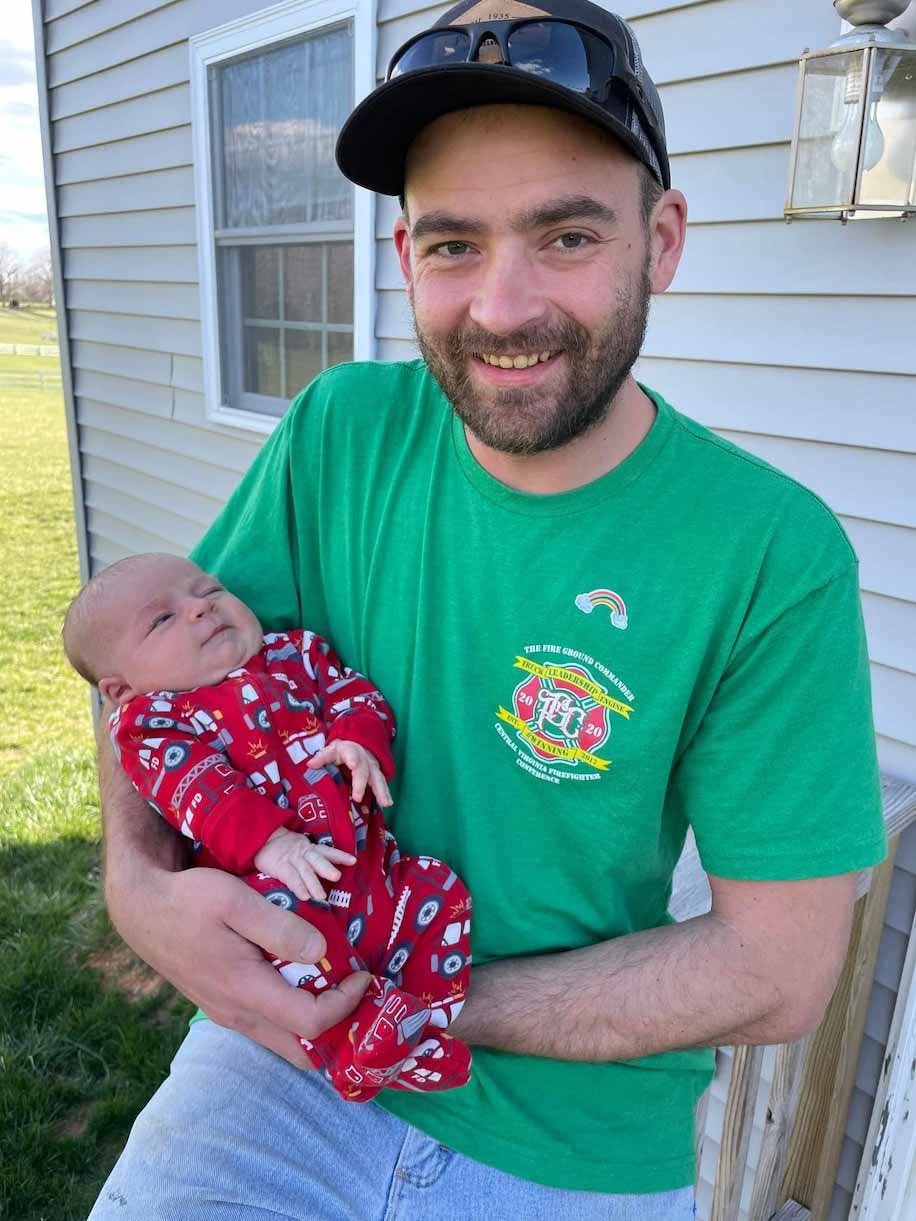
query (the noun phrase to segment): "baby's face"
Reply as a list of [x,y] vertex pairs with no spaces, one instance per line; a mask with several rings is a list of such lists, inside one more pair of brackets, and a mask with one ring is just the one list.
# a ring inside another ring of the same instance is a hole
[[220,683],[228,673],[244,664],[262,645],[262,629],[258,620],[245,604],[229,593],[216,580],[191,563],[177,557],[158,556],[126,572],[112,592],[106,618],[105,672],[114,675],[122,687],[102,691],[110,698],[122,703],[136,694],[157,690],[183,690]]

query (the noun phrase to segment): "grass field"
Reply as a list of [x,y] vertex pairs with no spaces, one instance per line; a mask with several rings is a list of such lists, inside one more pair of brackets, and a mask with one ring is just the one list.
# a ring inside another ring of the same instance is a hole
[[6,307],[0,307],[0,343],[47,344],[56,344],[58,339],[56,312],[50,307],[35,305],[25,305],[16,310],[12,310]]
[[7,372],[20,372],[30,370],[41,370],[49,374],[60,374],[60,362],[58,357],[45,357],[0,353],[0,373]]
[[14,392],[0,387],[0,475],[6,495],[0,528],[0,556],[4,577],[4,614],[0,622],[4,714],[0,737],[0,1135],[0,1216],[15,1221],[83,1221],[137,1111],[164,1075],[191,1007],[138,963],[110,930],[102,907],[99,882],[99,822],[88,690],[67,668],[59,646],[59,629],[66,603],[79,586],[63,405],[60,392]]

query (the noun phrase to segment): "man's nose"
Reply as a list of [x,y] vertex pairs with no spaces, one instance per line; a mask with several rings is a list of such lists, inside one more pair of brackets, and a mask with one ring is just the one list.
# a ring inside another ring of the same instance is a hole
[[496,335],[507,334],[542,320],[546,311],[546,302],[535,267],[523,249],[508,247],[490,254],[483,268],[469,310],[469,317],[480,327]]

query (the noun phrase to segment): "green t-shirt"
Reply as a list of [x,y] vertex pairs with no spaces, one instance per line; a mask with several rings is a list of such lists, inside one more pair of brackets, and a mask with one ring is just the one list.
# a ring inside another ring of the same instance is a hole
[[[306,626],[330,637],[346,661],[374,678],[399,718],[392,826],[403,851],[441,856],[462,875],[474,895],[473,961],[560,952],[666,923],[671,877],[690,824],[706,871],[735,879],[776,880],[836,874],[873,865],[885,853],[855,555],[835,518],[810,491],[681,415],[653,393],[657,417],[647,437],[623,463],[597,481],[570,492],[541,496],[510,490],[481,469],[437,384],[419,362],[336,366],[299,395],[194,556],[251,605],[268,629]],[[694,1104],[712,1075],[709,1050],[676,1051],[623,1063],[564,1062],[475,1048],[471,1084],[444,1094],[384,1093],[380,1105],[469,1157],[546,1185],[611,1192],[667,1191],[694,1181]]]

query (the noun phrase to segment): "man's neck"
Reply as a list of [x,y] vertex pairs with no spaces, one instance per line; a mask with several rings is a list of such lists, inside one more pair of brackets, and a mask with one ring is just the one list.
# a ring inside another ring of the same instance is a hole
[[532,455],[513,455],[494,450],[481,443],[473,433],[465,429],[469,449],[480,465],[493,477],[512,489],[535,495],[547,495],[569,491],[593,482],[621,464],[638,446],[650,431],[656,415],[656,407],[630,376],[619,391],[604,420],[586,433],[559,448]]

